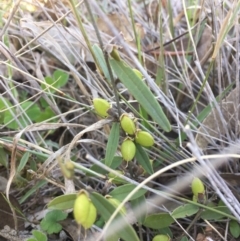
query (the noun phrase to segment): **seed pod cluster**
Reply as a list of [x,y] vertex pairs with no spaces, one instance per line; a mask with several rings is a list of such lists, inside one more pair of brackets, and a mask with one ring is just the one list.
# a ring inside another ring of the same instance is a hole
[[[136,153],[136,147],[135,143],[137,143],[144,147],[149,147],[153,146],[154,142],[154,138],[153,137],[149,132],[137,129],[136,124],[136,120],[133,114],[125,113],[123,114],[122,114],[119,120],[121,126],[123,130],[127,135],[127,137],[123,142],[121,146],[121,150],[122,156],[125,161],[131,161],[134,157]],[[105,118],[109,116],[109,111],[111,107],[110,103],[103,99],[99,98],[95,98],[94,100],[93,98],[93,105],[96,112],[99,115],[103,118]],[[135,70],[136,74],[140,76],[140,71],[139,73]]]
[[154,138],[153,137],[149,132],[138,129],[137,130],[136,124],[136,120],[133,115],[125,113],[121,115],[120,119],[120,123],[123,130],[128,136],[123,142],[121,147],[121,151],[123,159],[126,161],[131,161],[134,157],[136,152],[136,148],[135,143],[137,143],[144,147],[149,147],[153,146],[154,142]]
[[88,195],[88,194],[85,190],[81,190],[78,195],[75,201],[73,209],[73,212],[75,220],[78,224],[83,226],[86,229],[90,228],[94,223],[96,220],[97,215],[97,211],[95,207],[91,201]]

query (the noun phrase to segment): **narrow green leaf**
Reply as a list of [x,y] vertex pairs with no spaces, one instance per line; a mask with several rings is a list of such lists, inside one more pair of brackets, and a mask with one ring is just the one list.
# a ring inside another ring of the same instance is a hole
[[29,152],[25,152],[23,155],[17,168],[17,173],[20,173],[25,166],[29,159],[30,155],[30,153]]
[[[123,160],[122,161],[122,157],[118,156],[115,156],[113,159],[113,160],[110,167],[114,170],[118,169],[116,168],[120,166]],[[90,169],[91,170],[100,174],[106,175],[105,174],[109,173],[110,172],[101,167],[96,164],[93,164]],[[104,159],[99,162],[103,163],[105,162],[105,159]],[[90,175],[88,172],[87,175]]]
[[[204,210],[201,214],[201,218],[203,219],[210,220],[219,220],[225,217],[224,213],[229,214],[231,214],[230,210],[225,206],[216,206],[218,207],[214,207],[213,210],[206,210],[208,209]],[[221,213],[223,214],[215,212],[214,210],[219,211],[223,212]],[[213,205],[209,204],[211,205],[207,205],[211,207]]]
[[[120,186],[114,189],[114,190],[109,193],[109,195],[119,200],[120,201],[124,200],[130,192],[134,190],[136,187],[136,185],[132,184],[127,184]],[[139,189],[130,199],[131,200],[133,200],[142,196],[146,193],[147,190],[143,189]]]
[[153,168],[147,153],[142,146],[136,143],[135,142],[136,146],[136,152],[135,156],[137,161],[148,174],[152,174],[154,173]]
[[73,208],[75,200],[76,200],[77,195],[75,194],[69,194],[65,195],[62,195],[55,198],[49,202],[47,206],[48,206],[49,209],[52,209],[65,210]]
[[23,195],[19,201],[20,205],[21,204],[29,197],[33,194],[36,193],[37,190],[47,184],[47,181],[45,180],[40,180],[40,181],[36,183],[33,187],[33,188],[30,189],[27,193]]
[[110,59],[110,63],[115,73],[120,80],[125,86],[128,90],[135,98],[139,103],[148,113],[159,125],[163,130],[168,132],[171,130],[171,126],[159,103],[158,103],[153,94],[149,89],[145,83],[134,73],[134,71],[121,61],[117,61],[113,59]]
[[149,119],[149,117],[147,111],[141,106],[139,106],[139,111],[140,115],[144,118],[142,120],[141,118],[141,123],[146,129],[151,130],[152,130],[152,128],[148,121]]
[[[114,233],[114,238],[117,236],[121,238],[126,241],[139,241],[139,239],[134,229],[133,228],[127,221],[121,213],[117,213],[119,214],[116,217],[117,221],[119,224],[118,226],[117,224],[118,230],[114,230],[114,232],[110,234],[113,235]],[[104,218],[105,222],[107,222],[116,208],[111,204],[110,204],[108,200],[99,194],[94,192],[90,194],[90,197],[94,205],[97,209],[99,214]],[[113,227],[114,229],[116,227],[116,223],[112,222],[109,227],[109,230],[113,231]],[[109,240],[108,237],[107,240]]]
[[185,204],[180,206],[173,210],[172,214],[171,214],[173,218],[177,219],[182,218],[184,218],[188,216],[192,216],[192,215],[197,213],[199,211],[199,207],[196,205],[189,203],[187,204]]
[[99,65],[101,69],[108,82],[110,83],[111,81],[108,69],[106,63],[104,56],[104,55],[101,49],[98,45],[94,44],[92,47],[92,49],[98,62],[98,67]]
[[154,229],[157,229],[169,227],[173,222],[174,224],[174,219],[172,218],[170,214],[166,213],[159,213],[155,214],[152,214],[146,217],[146,218],[143,224],[146,228],[147,227]]
[[107,147],[106,147],[105,164],[109,167],[110,167],[112,163],[114,156],[116,153],[118,146],[119,140],[120,124],[116,122],[114,123],[113,123],[110,134],[108,140]]

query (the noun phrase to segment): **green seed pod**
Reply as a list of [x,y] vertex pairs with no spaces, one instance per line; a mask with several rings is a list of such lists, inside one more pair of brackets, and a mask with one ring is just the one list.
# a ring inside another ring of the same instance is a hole
[[103,118],[105,118],[109,116],[109,114],[107,112],[111,107],[110,103],[108,102],[104,99],[99,98],[95,98],[94,100],[93,98],[93,104],[94,108],[97,113],[98,114]]
[[79,225],[81,225],[86,229],[90,228],[94,223],[96,219],[97,215],[97,211],[95,207],[89,198],[88,194],[85,190],[81,190],[78,195],[76,199],[74,204],[73,211],[74,217],[76,221]]
[[74,173],[74,165],[72,161],[70,160],[67,161],[66,160],[64,164],[62,165],[65,165],[61,168],[65,169],[65,177],[69,179],[73,179]]
[[70,160],[63,161],[61,158],[57,158],[59,165],[63,175],[68,179],[72,179],[74,175],[74,165],[72,161]]
[[[105,196],[110,203],[116,208],[122,203],[117,199],[110,197],[112,196],[106,195],[108,196]],[[124,207],[123,206],[120,212],[123,214],[126,214],[126,208]]]
[[115,60],[120,61],[121,61],[121,58],[119,53],[116,47],[113,47],[111,53],[110,52],[111,58],[112,56]]
[[141,72],[140,71],[136,69],[132,69],[137,76],[142,80],[143,78],[143,76]]
[[135,133],[136,129],[136,127],[133,119],[129,114],[125,113],[121,115],[120,119],[120,123],[122,128],[127,134],[132,135]]
[[137,143],[145,147],[150,147],[154,144],[154,140],[153,136],[149,133],[145,131],[139,130],[138,130],[136,134],[135,139],[136,143]]
[[124,141],[121,146],[121,151],[123,159],[128,162],[129,161],[130,161],[134,158],[136,151],[136,147],[134,143],[134,142],[129,139],[128,139],[124,140]]
[[199,178],[195,177],[192,182],[191,186],[193,194],[194,194],[194,196],[198,197],[199,194],[204,194],[205,192],[205,188],[203,183]]
[[162,234],[158,235],[157,235],[151,240],[154,241],[170,241],[170,237],[166,235]]

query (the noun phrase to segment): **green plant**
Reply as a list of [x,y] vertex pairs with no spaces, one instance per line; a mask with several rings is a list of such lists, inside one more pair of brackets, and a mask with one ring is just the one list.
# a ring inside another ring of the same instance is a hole
[[[1,96],[0,99],[0,108],[1,114],[0,119],[0,123],[11,129],[16,130],[20,127],[25,127],[32,122],[36,122],[36,123],[44,121],[51,119],[51,121],[55,121],[56,119],[52,118],[56,115],[47,102],[42,98],[40,100],[38,104],[33,101],[27,100],[21,92],[20,94],[21,97],[19,106],[14,105],[7,99]],[[67,83],[69,76],[67,73],[61,70],[56,70],[51,78],[50,76],[45,77],[45,82],[41,86],[43,90],[48,89],[51,93],[55,93],[57,91]]]
[[67,213],[62,212],[64,211],[57,210],[53,210],[49,212],[45,216],[40,223],[40,226],[42,230],[47,232],[48,234],[59,233],[62,229],[62,225],[57,222],[66,219],[67,215]]
[[47,241],[47,236],[45,234],[38,230],[34,230],[32,231],[33,237],[27,239],[27,241]]
[[[22,17],[26,10],[18,11],[18,4],[10,12],[5,13],[6,5],[0,6],[0,16],[9,21],[0,21],[2,38],[1,51],[5,58],[1,61],[0,102],[0,162],[5,175],[10,174],[8,187],[17,188],[20,204],[32,199],[47,194],[50,187],[52,199],[46,207],[51,210],[41,222],[41,227],[48,234],[62,230],[57,221],[66,217],[65,210],[74,209],[73,213],[78,224],[86,228],[87,238],[98,225],[102,230],[99,239],[115,241],[120,240],[142,241],[146,238],[156,240],[163,237],[174,240],[197,239],[195,230],[201,232],[206,220],[220,228],[229,230],[227,240],[239,238],[239,210],[234,195],[239,198],[233,187],[240,178],[236,175],[239,157],[238,153],[239,119],[238,111],[239,79],[239,42],[238,25],[239,1],[214,2],[209,0],[199,2],[195,0],[182,1],[118,1],[84,1],[77,6],[75,0],[70,0],[71,8],[63,2],[52,6],[43,4],[38,12],[25,21]],[[47,240],[43,234],[34,231],[32,240]],[[79,188],[92,188],[89,194],[83,191],[77,194],[73,190]],[[221,166],[219,175],[216,175],[215,163]],[[209,173],[204,178],[206,186],[201,182],[201,174]],[[185,175],[195,175],[192,184]],[[224,177],[230,185],[222,185]],[[68,194],[61,195],[62,190]],[[41,19],[49,19],[43,23]]]

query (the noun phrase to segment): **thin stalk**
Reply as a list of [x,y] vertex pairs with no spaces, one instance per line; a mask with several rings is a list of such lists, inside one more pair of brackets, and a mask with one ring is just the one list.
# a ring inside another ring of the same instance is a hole
[[[108,53],[104,50],[104,47],[102,39],[99,31],[92,13],[88,0],[85,0],[84,2],[88,11],[91,20],[97,36],[97,38],[99,42],[100,47],[102,50],[104,54],[104,58],[106,62],[107,67],[109,72],[109,77],[110,75],[111,82],[113,89],[116,101],[117,109],[119,118],[121,116],[121,112],[119,100],[119,96],[118,93],[114,79],[112,70],[110,66]],[[96,59],[95,62],[97,63]]]

